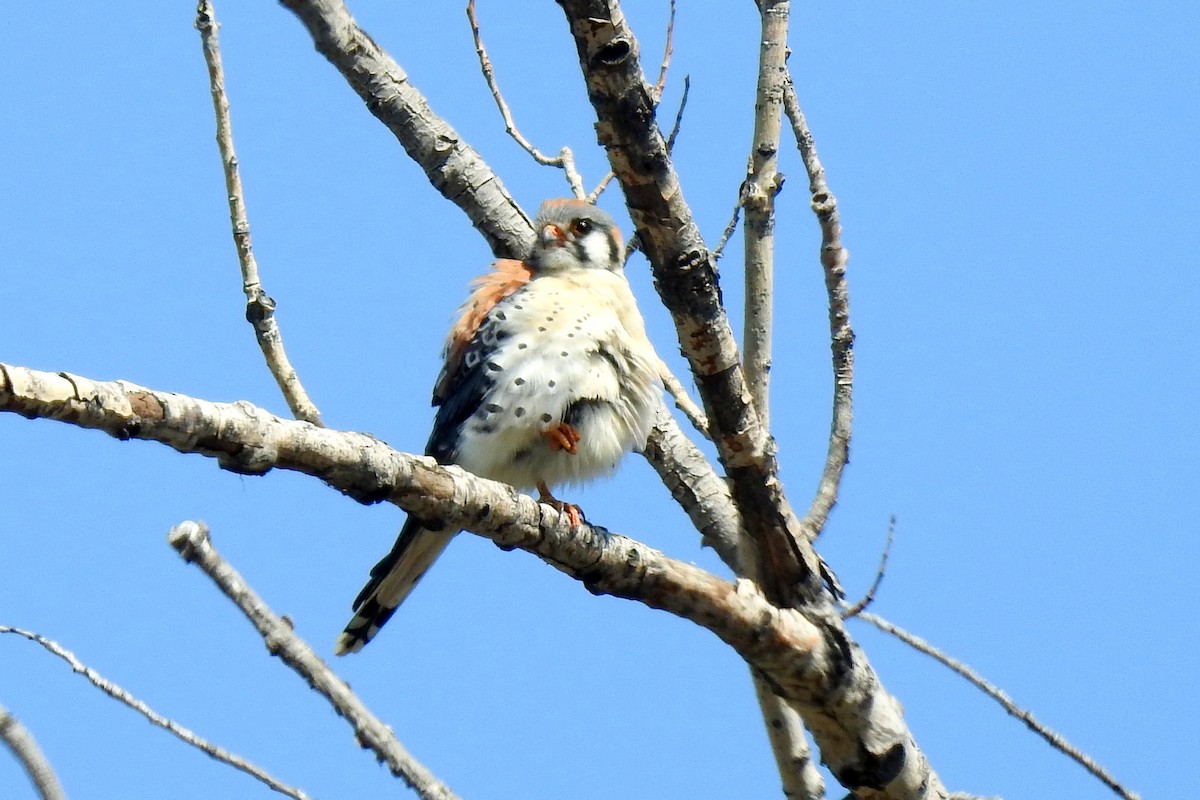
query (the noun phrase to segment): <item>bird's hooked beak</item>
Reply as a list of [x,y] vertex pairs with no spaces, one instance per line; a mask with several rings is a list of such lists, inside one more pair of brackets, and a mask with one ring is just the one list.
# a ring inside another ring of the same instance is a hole
[[556,225],[552,224],[546,224],[538,233],[540,244],[545,248],[563,247],[566,243],[566,237],[562,230]]

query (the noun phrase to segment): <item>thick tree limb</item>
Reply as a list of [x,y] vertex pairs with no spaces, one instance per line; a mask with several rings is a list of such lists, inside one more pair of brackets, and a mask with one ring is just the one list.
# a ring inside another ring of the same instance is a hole
[[65,800],[66,796],[54,770],[31,734],[13,715],[0,704],[0,742],[6,745],[20,763],[33,784],[41,800]]
[[399,453],[369,435],[318,428],[308,423],[282,419],[248,403],[214,403],[122,382],[95,382],[83,377],[0,364],[0,410],[104,431],[118,438],[157,441],[182,452],[214,457],[223,468],[243,474],[262,474],[277,468],[306,473],[362,503],[387,501],[418,515],[488,537],[502,547],[530,551],[582,583],[589,591],[630,599],[687,619],[715,633],[769,680],[772,690],[800,707],[827,764],[841,782],[865,800],[923,800],[947,795],[905,726],[898,703],[882,687],[857,645],[846,635],[837,612],[829,603],[801,610],[775,607],[752,581],[727,582],[691,564],[672,559],[639,542],[585,524],[573,529],[565,515],[503,484],[478,478],[456,467],[440,467],[431,458]]
[[653,87],[648,84],[640,64],[637,41],[614,0],[560,0],[574,38],[591,101],[598,115],[597,132],[624,193],[642,248],[651,262],[660,296],[673,317],[682,350],[693,371],[722,463],[733,484],[733,495],[741,511],[746,529],[762,552],[767,592],[779,603],[790,604],[799,598],[823,603],[822,565],[808,542],[778,480],[774,445],[756,413],[740,362],[740,356],[720,296],[715,265],[687,205],[662,134],[654,118]]
[[282,0],[282,4],[296,15],[307,28],[318,51],[330,61],[365,102],[369,111],[391,130],[410,157],[422,167],[434,188],[465,211],[476,229],[480,231],[497,257],[521,258],[527,254],[533,241],[530,221],[476,150],[466,143],[447,121],[435,114],[422,94],[411,84],[405,71],[358,26],[341,0]]
[[373,714],[342,679],[338,677],[294,631],[291,625],[273,612],[233,567],[220,556],[212,545],[207,527],[200,523],[186,521],[170,529],[167,541],[187,562],[196,564],[246,616],[263,638],[269,652],[279,658],[333,705],[335,711],[353,726],[357,740],[375,753],[378,760],[386,765],[424,800],[457,800],[457,796],[422,764],[410,755],[389,727]]

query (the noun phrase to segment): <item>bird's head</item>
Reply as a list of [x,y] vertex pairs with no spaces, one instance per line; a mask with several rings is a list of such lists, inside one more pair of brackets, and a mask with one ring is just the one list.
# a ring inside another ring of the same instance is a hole
[[595,206],[580,200],[568,199],[556,199],[543,202],[534,221],[536,240],[528,262],[536,272],[551,273],[579,269],[598,269],[619,272],[623,264],[622,238],[611,215]]

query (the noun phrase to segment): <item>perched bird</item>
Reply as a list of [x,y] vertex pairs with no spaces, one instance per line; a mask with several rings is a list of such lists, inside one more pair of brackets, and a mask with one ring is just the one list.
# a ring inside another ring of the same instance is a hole
[[[456,464],[477,475],[539,492],[539,499],[566,513],[574,526],[583,520],[578,507],[556,500],[549,491],[552,484],[581,482],[613,471],[627,451],[644,447],[659,394],[657,358],[623,271],[622,240],[610,214],[579,200],[550,200],[542,205],[535,220],[536,242],[526,261],[499,259],[490,273],[479,278],[447,340],[444,365],[434,387],[433,402],[439,408],[425,452],[444,464]],[[354,616],[336,641],[335,653],[359,652],[389,618],[457,532],[436,521],[408,517],[391,552],[372,569],[370,579],[354,602]]]

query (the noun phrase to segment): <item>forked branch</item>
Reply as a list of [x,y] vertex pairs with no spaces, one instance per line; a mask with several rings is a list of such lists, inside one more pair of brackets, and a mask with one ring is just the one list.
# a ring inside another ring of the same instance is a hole
[[585,196],[582,180],[575,166],[572,150],[564,145],[557,157],[546,156],[524,137],[517,126],[495,78],[495,72],[483,42],[475,9],[475,0],[468,0],[466,11],[482,73],[505,124],[505,130],[537,163],[546,166],[554,166],[563,169],[574,197],[581,199]]
[[[527,254],[534,238],[530,221],[503,188],[502,183],[477,153],[460,140],[449,123],[434,112],[397,63],[359,27],[340,0],[283,0],[283,4],[302,20],[320,52],[340,71],[354,90],[365,100],[368,109],[394,133],[411,156],[424,168],[433,185],[467,214],[497,255],[521,258]],[[670,416],[659,426],[669,434],[652,453],[660,453],[674,465],[689,463],[692,454],[668,452],[684,440]],[[702,508],[684,506],[689,515],[706,515],[712,510],[719,519],[737,515],[732,508],[714,511],[721,500],[701,489],[683,492],[684,496],[706,497],[709,502]],[[658,463],[656,471],[683,485],[695,479],[692,471],[672,472],[672,468]],[[722,525],[720,519],[709,520],[700,530]]]
[[654,113],[653,90],[642,71],[636,39],[614,0],[560,0],[573,36],[591,101],[598,117],[597,134],[624,193],[643,251],[650,261],[660,296],[672,315],[683,354],[688,359],[708,417],[713,440],[729,479],[746,527],[767,565],[765,587],[776,601],[790,606],[798,596],[819,604],[825,595],[822,564],[801,532],[799,522],[778,479],[773,444],[751,401],[739,351],[718,290],[717,271],[686,200]]

